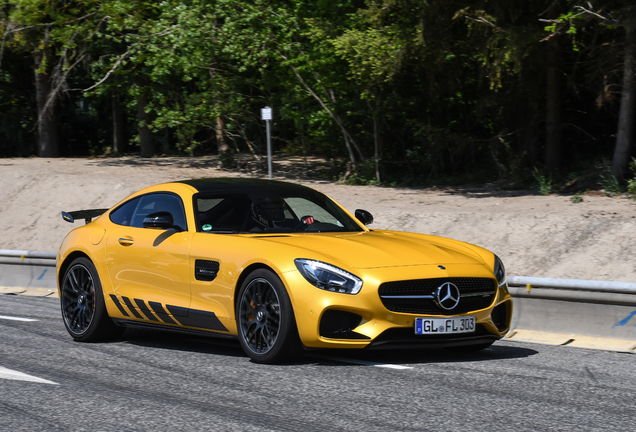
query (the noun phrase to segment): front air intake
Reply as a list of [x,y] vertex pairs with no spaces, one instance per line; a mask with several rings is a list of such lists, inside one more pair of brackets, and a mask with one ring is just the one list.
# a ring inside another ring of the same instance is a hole
[[509,304],[511,306],[511,302],[507,301],[501,304],[500,304],[494,308],[491,314],[492,321],[499,331],[502,332],[508,329]]
[[362,321],[362,316],[350,312],[335,310],[327,310],[323,315],[320,322],[320,336],[322,337],[340,339],[369,339],[369,337],[353,331]]

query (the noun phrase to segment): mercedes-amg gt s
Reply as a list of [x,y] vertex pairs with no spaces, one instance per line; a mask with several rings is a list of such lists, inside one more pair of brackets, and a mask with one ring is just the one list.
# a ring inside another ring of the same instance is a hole
[[58,285],[63,319],[68,332],[76,341],[90,341],[115,337],[127,326],[142,326],[237,338],[247,355],[257,362],[270,363],[289,360],[312,348],[423,348],[432,346],[472,350],[486,348],[508,332],[512,314],[512,300],[507,287],[504,266],[497,256],[481,247],[432,235],[368,229],[374,218],[366,210],[356,210],[353,215],[326,196],[308,187],[283,182],[247,179],[200,179],[161,184],[140,190],[109,209],[79,211],[61,214],[69,222],[84,218],[86,224],[70,232],[61,245],[57,259]]

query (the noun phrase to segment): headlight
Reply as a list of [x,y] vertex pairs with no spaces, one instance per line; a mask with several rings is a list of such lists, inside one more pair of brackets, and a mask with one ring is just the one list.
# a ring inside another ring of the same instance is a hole
[[494,274],[497,280],[499,286],[505,285],[506,281],[506,277],[505,268],[501,260],[495,254],[495,259]]
[[321,289],[334,292],[349,294],[357,294],[360,290],[363,283],[361,279],[354,275],[342,269],[326,263],[318,261],[306,259],[295,259],[295,263],[299,271],[305,278],[308,282]]

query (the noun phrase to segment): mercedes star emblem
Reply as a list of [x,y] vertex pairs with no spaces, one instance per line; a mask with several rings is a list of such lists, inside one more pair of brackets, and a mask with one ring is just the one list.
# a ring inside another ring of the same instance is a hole
[[435,296],[435,300],[438,306],[446,310],[451,310],[455,308],[458,304],[460,300],[460,292],[456,285],[450,282],[446,282],[437,288]]

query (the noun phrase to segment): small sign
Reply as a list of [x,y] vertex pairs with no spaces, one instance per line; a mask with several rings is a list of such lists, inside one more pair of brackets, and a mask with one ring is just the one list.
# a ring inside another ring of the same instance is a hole
[[264,107],[266,108],[262,108],[261,111],[262,120],[272,120],[272,108],[268,107]]

